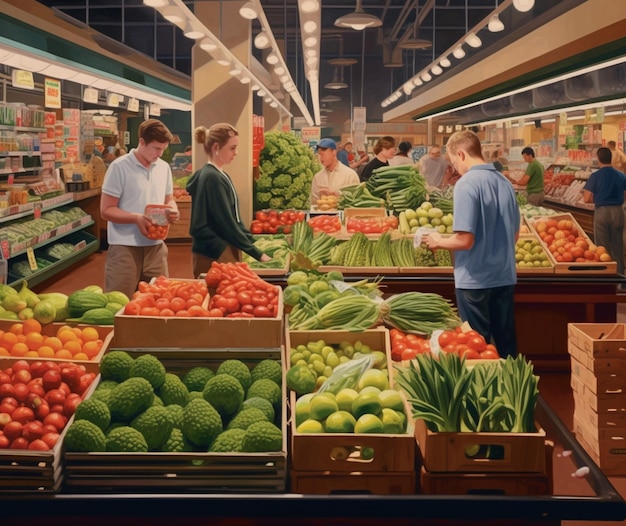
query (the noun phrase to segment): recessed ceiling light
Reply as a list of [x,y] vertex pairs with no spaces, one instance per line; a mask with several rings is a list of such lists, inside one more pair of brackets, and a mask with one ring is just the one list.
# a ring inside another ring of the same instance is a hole
[[242,5],[240,9],[239,8],[239,13],[243,18],[251,20],[256,19],[258,15],[257,14],[254,2],[250,1]]

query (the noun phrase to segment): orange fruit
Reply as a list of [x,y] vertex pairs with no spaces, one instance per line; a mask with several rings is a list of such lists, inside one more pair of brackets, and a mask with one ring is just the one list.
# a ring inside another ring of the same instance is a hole
[[21,357],[26,355],[26,354],[29,350],[28,346],[24,343],[20,342],[17,342],[12,346],[11,351],[11,355],[13,356],[17,356]]
[[65,359],[71,359],[73,358],[72,354],[69,350],[65,349],[61,349],[57,351],[56,350],[54,358]]
[[72,356],[82,351],[82,344],[78,341],[69,341],[64,343],[64,349],[65,349],[71,352]]
[[53,358],[55,355],[55,350],[51,347],[47,345],[42,345],[42,347],[41,345],[37,351],[39,356],[39,357],[46,358]]
[[10,356],[10,354],[8,350],[4,347],[0,346],[0,356]]
[[76,336],[79,340],[82,336],[82,332],[81,328],[77,327],[73,327],[71,330]]
[[87,342],[94,341],[99,339],[99,334],[97,329],[93,327],[86,327],[82,329],[82,333],[81,338],[83,342]]
[[85,360],[85,361],[89,360],[88,356],[84,353],[83,352],[79,352],[73,356],[72,360]]
[[54,352],[58,351],[59,350],[63,347],[63,343],[59,338],[54,336],[49,336],[51,337],[46,337],[43,342],[43,346],[48,346],[52,348]]
[[2,338],[0,338],[0,345],[8,349],[11,349],[14,344],[18,342],[17,336],[15,333],[8,331],[3,334]]
[[21,343],[25,343],[26,341],[26,335],[22,334],[18,334],[17,337],[17,341]]
[[97,341],[88,341],[83,344],[82,351],[87,357],[91,359],[95,357],[100,352],[101,346]]
[[39,357],[39,355],[37,351],[35,350],[28,350],[24,355],[24,357]]
[[13,323],[8,330],[14,334],[18,335],[19,334],[23,334],[23,323]]
[[42,327],[41,323],[37,320],[33,318],[24,321],[22,325],[23,325],[23,334],[29,334],[30,332],[34,332],[41,333]]
[[65,344],[70,341],[78,342],[78,337],[73,331],[69,330],[62,330],[64,331],[60,331],[57,335],[58,339],[64,344]]
[[25,342],[30,350],[36,350],[42,345],[44,340],[44,336],[39,332],[31,331],[26,334],[26,342]]

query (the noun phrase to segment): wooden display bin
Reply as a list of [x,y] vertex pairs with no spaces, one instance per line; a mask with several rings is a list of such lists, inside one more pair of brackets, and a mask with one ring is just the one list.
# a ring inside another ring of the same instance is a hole
[[[281,493],[286,490],[287,476],[287,443],[286,395],[284,381],[282,387],[282,406],[277,421],[282,431],[281,451],[253,453],[214,453],[201,451],[174,453],[155,452],[141,453],[88,453],[64,452],[65,468],[65,484],[72,492],[83,493],[153,493],[179,491],[191,493]],[[147,353],[155,355],[163,364],[168,372],[182,376],[193,367],[200,366],[209,367],[215,371],[223,360],[235,358],[240,359],[251,368],[264,358],[281,360],[280,350],[267,354],[239,353],[235,355],[227,350],[196,349],[192,359],[187,356],[181,357],[180,349],[156,349],[144,348],[129,352],[134,358]]]
[[[415,435],[421,455],[424,468],[431,473],[501,473],[505,472],[524,473],[544,473],[546,469],[545,432],[541,427],[536,433],[494,433],[490,432],[480,433],[442,432],[436,433],[429,430],[422,418],[415,421]],[[498,458],[489,458],[479,452],[484,448],[499,452]],[[478,449],[479,453],[472,457],[468,452],[468,448]]]
[[535,217],[527,221],[531,230],[538,238],[554,264],[554,270],[555,274],[617,274],[617,263],[614,261],[598,262],[594,261],[576,262],[561,262],[557,261],[549,250],[547,245],[541,238],[536,229],[536,223],[540,221],[557,220],[555,221],[566,220],[571,221],[576,228],[579,236],[583,237],[590,246],[594,244],[577,221],[572,214],[565,213],[549,216]]
[[122,308],[115,316],[114,327],[114,345],[118,348],[134,349],[147,347],[154,348],[172,348],[176,347],[187,348],[251,348],[262,349],[282,347],[284,335],[283,324],[283,310],[282,289],[278,288],[278,312],[275,318],[222,318],[200,317],[170,317],[125,315]]
[[167,241],[176,240],[186,241],[191,240],[189,232],[191,209],[191,201],[177,201],[177,205],[179,210],[180,216],[179,220],[177,222],[170,225],[167,237]]
[[292,493],[325,495],[346,493],[355,494],[396,495],[410,495],[416,493],[416,472],[402,473],[370,472],[366,473],[360,472],[347,473],[325,472],[304,472],[291,470],[291,489]]
[[626,475],[626,448],[623,446],[626,442],[626,428],[618,429],[603,429],[593,428],[586,422],[581,421],[575,416],[573,421],[574,425],[574,432],[577,440],[583,447],[595,463],[601,468],[605,475],[614,476]]
[[521,266],[516,263],[516,271],[518,275],[554,274],[555,270],[555,265],[553,259],[545,246],[541,242],[540,238],[532,232],[527,234],[520,234],[519,239],[531,241],[535,240],[539,242],[543,252],[547,255],[550,266],[546,267],[528,266]]
[[605,359],[626,358],[626,324],[620,323],[568,323],[568,342],[578,348],[586,354],[590,360],[601,359]]

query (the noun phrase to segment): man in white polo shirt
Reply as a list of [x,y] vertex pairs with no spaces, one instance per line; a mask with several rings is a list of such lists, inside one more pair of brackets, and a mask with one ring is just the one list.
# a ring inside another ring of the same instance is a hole
[[179,219],[179,211],[173,197],[172,173],[168,163],[160,158],[174,136],[160,120],[150,119],[140,124],[138,146],[112,162],[106,173],[102,189],[100,211],[102,218],[107,221],[107,240],[109,244],[105,266],[105,291],[121,291],[130,297],[137,288],[139,281],[148,281],[153,277],[168,275],[167,248],[163,240],[151,238],[149,230],[153,225],[144,214],[146,204],[166,205],[166,217],[170,223]]
[[356,171],[350,168],[339,161],[337,157],[337,143],[332,139],[328,138],[324,138],[319,141],[316,150],[323,168],[314,176],[311,187],[310,200],[311,205],[315,204],[318,198],[324,195],[335,195],[339,196],[341,189],[348,186],[359,185],[360,181]]

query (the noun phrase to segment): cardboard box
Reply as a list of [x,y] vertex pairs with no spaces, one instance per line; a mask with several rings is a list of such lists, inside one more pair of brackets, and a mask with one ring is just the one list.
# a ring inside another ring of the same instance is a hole
[[[256,453],[213,453],[202,451],[178,453],[151,452],[145,453],[85,453],[65,452],[65,486],[75,492],[102,493],[107,492],[148,493],[174,491],[205,493],[281,493],[286,490],[287,474],[287,425],[286,388],[282,382],[282,405],[276,421],[282,431],[282,445],[280,451]],[[251,369],[263,359],[268,358],[281,361],[280,351],[266,354],[240,353],[234,354],[227,350],[197,350],[193,356],[181,358],[180,349],[158,349],[144,348],[128,352],[135,358],[145,353],[153,354],[163,363],[167,372],[182,376],[193,367],[204,366],[216,370],[220,363],[227,359],[239,358]]]
[[311,472],[291,470],[291,492],[303,494],[320,494],[324,495],[344,493],[356,494],[395,495],[410,495],[416,493],[416,475],[415,471],[407,473],[363,472],[344,473],[328,472]]
[[527,473],[544,473],[546,468],[545,431],[540,428],[534,433],[509,433],[481,432],[477,433],[449,432],[433,432],[428,429],[424,420],[418,418],[415,423],[415,437],[419,446],[423,465],[428,472],[459,473],[500,473],[504,472]]
[[222,349],[227,348],[274,349],[282,347],[284,335],[283,324],[283,309],[282,290],[278,288],[278,315],[274,318],[224,318],[133,316],[123,314],[123,309],[116,313],[114,325],[114,345],[118,348],[131,349],[146,348],[175,348]]

